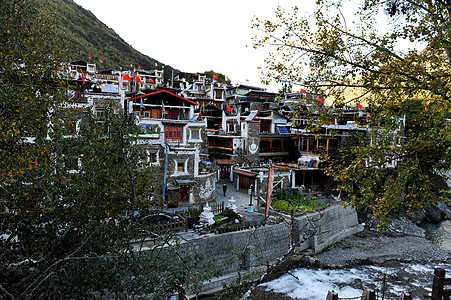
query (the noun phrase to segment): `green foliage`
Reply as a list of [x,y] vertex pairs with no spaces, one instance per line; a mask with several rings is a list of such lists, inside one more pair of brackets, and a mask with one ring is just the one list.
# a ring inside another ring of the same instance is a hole
[[147,215],[154,193],[152,167],[146,164],[146,152],[136,145],[136,133],[140,132],[133,119],[124,117],[113,104],[107,105],[101,118],[92,115],[90,107],[67,99],[67,90],[72,89],[58,77],[68,59],[65,52],[58,46],[63,43],[55,27],[55,20],[37,9],[42,4],[39,0],[18,1],[2,1],[0,37],[0,278],[0,298],[45,299],[88,299],[104,295],[108,298],[126,298],[132,295],[145,294],[168,295],[182,285],[189,287],[198,274],[193,271],[200,258],[179,254],[172,263],[161,255],[161,251],[138,252],[135,241],[138,237],[135,214]]
[[[451,3],[426,0],[406,3],[374,0],[360,2],[319,0],[315,12],[311,15],[302,15],[299,8],[295,7],[290,11],[278,9],[274,20],[255,20],[254,28],[261,32],[254,38],[254,47],[276,47],[266,61],[265,77],[268,81],[272,79],[300,82],[308,91],[324,95],[329,102],[355,105],[356,102],[365,104],[368,113],[366,123],[368,130],[365,136],[360,136],[347,148],[343,148],[329,159],[330,172],[340,184],[340,190],[349,197],[351,206],[359,208],[370,207],[375,213],[375,217],[387,222],[400,212],[407,211],[410,215],[426,205],[447,196],[448,190],[444,183],[451,166],[451,128],[448,121],[451,111],[450,99],[451,95]],[[316,130],[323,124],[330,124],[334,118],[339,118],[342,111],[321,106],[321,120],[316,120]],[[346,12],[356,10],[354,22],[345,18]],[[391,25],[388,31],[380,32],[380,23],[387,24],[386,17]]]
[[229,83],[232,83],[226,80],[226,75],[225,75],[221,73],[216,72],[212,70],[208,71],[206,71],[204,72],[206,76],[212,80],[214,75],[215,75],[219,78],[218,79],[214,79],[215,80],[221,83],[231,84]]
[[286,213],[290,213],[294,210],[297,215],[301,215],[310,212],[322,210],[328,206],[328,204],[317,200],[307,198],[299,195],[295,193],[282,192],[274,196],[274,200],[272,201],[271,206],[276,210],[281,211]]
[[[109,28],[99,20],[91,12],[86,10],[72,1],[56,0],[46,0],[43,4],[39,5],[40,9],[47,13],[54,14],[57,23],[56,30],[59,34],[64,35],[64,39],[61,40],[60,45],[63,49],[67,49],[68,53],[72,60],[81,60],[89,61],[89,57],[93,58],[92,62],[96,63],[99,69],[121,68],[125,70],[141,67],[147,70],[160,70],[164,68],[165,82],[171,78],[173,68],[143,54],[134,49],[121,38],[113,29]],[[102,65],[100,59],[104,62]]]

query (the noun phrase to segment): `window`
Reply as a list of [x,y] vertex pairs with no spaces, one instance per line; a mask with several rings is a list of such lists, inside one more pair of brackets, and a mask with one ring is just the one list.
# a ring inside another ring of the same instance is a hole
[[64,119],[64,129],[65,135],[69,136],[76,135],[77,133],[77,121],[73,120],[66,119],[65,121]]
[[185,171],[184,164],[185,166],[184,162],[178,161],[176,163],[176,168],[177,172],[185,172]]
[[98,118],[102,118],[104,114],[104,111],[102,110],[96,110],[96,117]]
[[149,111],[145,111],[144,113],[144,117],[146,118],[150,118],[150,112]]
[[159,151],[155,150],[147,150],[148,158],[148,162],[152,164],[158,164],[159,155],[158,154]]
[[198,128],[192,128],[190,129],[191,131],[191,139],[196,140],[200,139],[200,135],[199,133],[200,129]]
[[75,171],[79,169],[79,160],[77,156],[73,155],[66,155],[68,156],[64,156],[63,161],[64,161],[64,165],[67,171]]
[[182,135],[181,128],[177,127],[166,127],[165,130],[165,141],[169,142],[180,143],[182,142]]
[[170,110],[169,113],[169,119],[176,120],[180,117],[179,116],[180,111],[178,110]]
[[235,124],[227,124],[228,130],[228,132],[235,132]]

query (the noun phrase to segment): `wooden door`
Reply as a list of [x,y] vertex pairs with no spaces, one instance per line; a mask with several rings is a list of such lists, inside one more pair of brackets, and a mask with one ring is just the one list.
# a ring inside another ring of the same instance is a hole
[[230,177],[230,173],[231,167],[227,165],[221,165],[220,170],[220,178],[223,179],[229,179]]
[[181,186],[180,189],[180,201],[183,202],[188,202],[189,200],[189,187],[187,186]]

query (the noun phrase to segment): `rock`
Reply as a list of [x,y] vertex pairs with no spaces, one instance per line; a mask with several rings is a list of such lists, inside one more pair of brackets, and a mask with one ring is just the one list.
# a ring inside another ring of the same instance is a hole
[[443,214],[441,209],[436,205],[429,205],[425,207],[425,221],[436,224],[442,221],[443,219]]
[[424,209],[422,209],[418,211],[414,215],[410,216],[410,218],[416,225],[420,225],[424,221],[425,217],[426,214]]
[[451,208],[450,204],[448,204],[444,201],[440,201],[437,205],[438,208],[442,211],[442,215],[444,219],[451,220]]
[[407,218],[403,217],[401,217],[401,218],[393,220],[391,224],[389,226],[386,232],[386,233],[391,235],[394,236],[403,236],[405,235],[421,237],[425,237],[425,230],[422,228],[413,223],[413,221]]

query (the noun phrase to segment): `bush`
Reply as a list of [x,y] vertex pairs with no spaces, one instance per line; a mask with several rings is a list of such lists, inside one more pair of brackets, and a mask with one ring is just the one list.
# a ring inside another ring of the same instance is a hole
[[329,204],[320,201],[307,198],[299,195],[295,193],[285,192],[287,191],[283,191],[275,195],[275,200],[270,204],[273,208],[279,211],[290,213],[295,209],[296,215],[300,215],[306,213],[314,211],[318,211],[326,208]]

